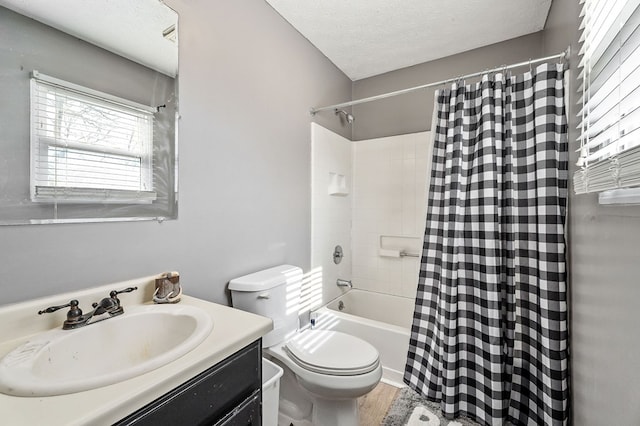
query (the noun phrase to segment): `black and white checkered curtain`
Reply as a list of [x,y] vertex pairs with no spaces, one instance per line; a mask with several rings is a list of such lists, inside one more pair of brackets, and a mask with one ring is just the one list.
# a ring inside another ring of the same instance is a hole
[[484,75],[480,83],[454,86],[438,94],[429,202],[417,296],[404,382],[433,401],[440,401],[443,412],[449,419],[463,414],[485,425],[567,425],[568,408],[567,309],[564,225],[567,190],[567,129],[564,105],[563,65],[546,63],[522,75]]

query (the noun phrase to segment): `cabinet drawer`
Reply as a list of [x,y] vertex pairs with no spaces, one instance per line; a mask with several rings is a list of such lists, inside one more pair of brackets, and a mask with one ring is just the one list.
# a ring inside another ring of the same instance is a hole
[[196,376],[157,399],[146,406],[119,421],[114,425],[195,425],[214,424],[231,412],[257,391],[259,405],[261,401],[261,340],[258,340],[221,362]]

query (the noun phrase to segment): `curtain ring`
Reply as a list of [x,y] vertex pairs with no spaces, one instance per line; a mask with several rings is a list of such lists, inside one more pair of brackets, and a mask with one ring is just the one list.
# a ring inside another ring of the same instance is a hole
[[531,74],[532,72],[532,60],[533,59],[529,58],[529,68]]
[[492,89],[495,88],[495,73],[493,69],[487,68],[486,70],[485,68],[483,79],[485,75],[487,80],[487,81],[489,85]]

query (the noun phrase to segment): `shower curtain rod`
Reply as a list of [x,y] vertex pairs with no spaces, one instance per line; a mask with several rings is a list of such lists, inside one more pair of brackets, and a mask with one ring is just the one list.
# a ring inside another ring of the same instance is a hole
[[461,76],[440,81],[382,94],[347,102],[321,107],[312,107],[309,112],[312,116],[321,111],[338,109],[391,97],[408,93],[418,90],[441,85],[463,79],[479,76],[487,73],[515,68],[561,58],[568,58],[570,55],[570,45],[564,52],[546,57],[533,59],[510,65],[505,65],[492,69]]

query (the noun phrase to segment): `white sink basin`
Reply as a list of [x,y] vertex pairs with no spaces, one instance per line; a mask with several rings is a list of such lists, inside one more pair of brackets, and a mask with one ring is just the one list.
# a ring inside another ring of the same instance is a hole
[[125,314],[72,330],[57,329],[38,334],[6,355],[0,362],[0,392],[16,396],[51,396],[83,391],[123,381],[163,366],[181,357],[199,345],[209,334],[213,327],[213,320],[204,311],[196,307],[176,304],[125,307]]

